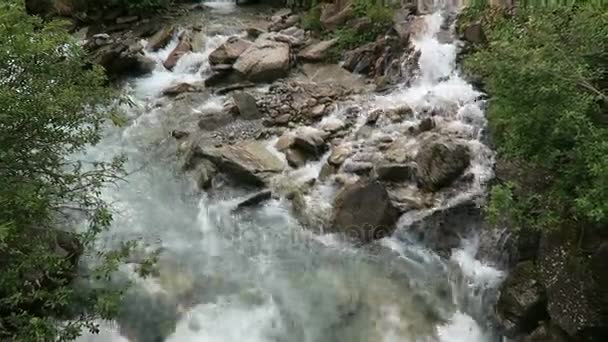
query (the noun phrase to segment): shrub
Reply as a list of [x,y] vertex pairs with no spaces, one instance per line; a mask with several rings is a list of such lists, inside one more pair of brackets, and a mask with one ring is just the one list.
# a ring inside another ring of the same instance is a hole
[[[99,233],[108,228],[112,217],[109,206],[99,196],[103,185],[116,180],[121,171],[122,159],[90,164],[78,161],[73,155],[101,139],[101,128],[108,115],[100,108],[107,108],[113,91],[104,86],[105,78],[101,68],[87,66],[83,51],[67,32],[63,24],[56,22],[43,23],[40,18],[27,15],[23,4],[17,0],[11,0],[0,3],[0,75],[0,341],[64,341],[74,339],[84,327],[95,329],[93,320],[97,318],[111,318],[115,315],[121,291],[97,290],[77,290],[74,285],[79,257],[91,247]],[[103,282],[109,280],[120,259],[131,247],[127,244],[124,249],[99,255],[99,268],[92,269],[90,276]],[[88,222],[88,229],[81,233],[75,233],[74,214]]]
[[[487,46],[465,57],[465,68],[484,77],[487,90],[491,95],[488,117],[493,139],[502,159],[516,161],[523,169],[510,185],[495,189],[491,207],[495,211],[502,211],[517,219],[517,225],[545,229],[552,228],[566,221],[608,224],[608,53],[608,17],[603,7],[584,2],[569,6],[537,7],[520,7],[516,11],[478,10],[472,17],[482,20],[489,42]],[[531,176],[537,180],[531,185],[525,181]]]

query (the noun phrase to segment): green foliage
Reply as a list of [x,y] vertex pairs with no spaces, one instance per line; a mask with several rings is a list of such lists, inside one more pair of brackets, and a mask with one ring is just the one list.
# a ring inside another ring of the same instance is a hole
[[320,19],[322,8],[318,5],[314,5],[302,18],[302,28],[306,30],[310,30],[316,32],[321,32],[323,28]]
[[138,14],[142,14],[142,12],[148,12],[166,8],[172,4],[175,0],[53,0],[57,3],[67,3],[66,5],[73,8],[76,11],[90,12],[93,11],[105,11],[117,9],[126,13]]
[[465,57],[465,69],[484,77],[487,90],[492,97],[488,112],[490,127],[501,158],[518,162],[525,169],[508,188],[515,198],[510,198],[504,187],[493,190],[494,203],[490,207],[490,211],[503,211],[519,220],[519,224],[541,229],[553,228],[564,222],[591,222],[601,224],[608,222],[608,11],[591,3],[579,2],[575,6],[525,7],[512,11],[492,9],[471,9],[465,16],[482,22],[489,41],[488,45]]
[[[0,65],[0,341],[62,341],[75,339],[83,328],[95,329],[92,320],[99,317],[112,318],[121,292],[93,289],[79,291],[72,285],[80,274],[76,266],[81,255],[89,250],[98,234],[109,227],[112,217],[110,209],[100,197],[102,187],[109,182],[115,182],[122,169],[123,159],[118,158],[110,162],[84,163],[72,157],[89,145],[99,142],[102,124],[107,118],[106,112],[112,92],[104,86],[106,81],[102,69],[86,65],[83,50],[69,37],[63,23],[57,22],[43,23],[39,18],[26,15],[21,1],[11,0],[0,3]],[[118,257],[123,257],[126,249],[120,254],[99,254],[96,263],[100,267],[92,273],[105,281],[116,270]],[[89,223],[81,233],[75,233],[75,221]]]
[[353,9],[356,16],[361,18],[366,17],[370,19],[375,23],[390,24],[392,17],[392,9],[384,5],[383,1],[377,0],[355,0],[353,4]]

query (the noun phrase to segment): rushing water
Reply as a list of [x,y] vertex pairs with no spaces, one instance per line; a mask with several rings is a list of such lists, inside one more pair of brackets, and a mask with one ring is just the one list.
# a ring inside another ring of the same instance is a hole
[[[425,341],[474,342],[497,341],[490,324],[491,308],[488,299],[502,278],[501,272],[475,259],[476,239],[470,236],[446,261],[420,245],[401,238],[409,222],[430,212],[413,212],[403,216],[394,237],[384,239],[368,248],[355,247],[332,235],[319,235],[302,228],[291,215],[287,200],[272,200],[258,209],[240,213],[232,211],[240,193],[226,193],[224,199],[200,195],[181,172],[175,154],[176,144],[170,136],[171,130],[192,124],[190,117],[160,96],[162,91],[176,82],[200,82],[208,70],[207,55],[230,35],[243,29],[246,22],[233,19],[248,16],[231,3],[211,3],[215,10],[207,16],[205,25],[223,28],[224,34],[209,34],[202,51],[184,56],[172,73],[159,66],[152,75],[132,80],[124,87],[136,105],[127,109],[129,124],[123,128],[109,128],[105,139],[86,153],[93,159],[106,159],[123,152],[129,157],[129,169],[134,170],[126,183],[106,190],[105,197],[116,206],[118,212],[111,235],[106,236],[99,248],[111,247],[130,239],[140,240],[150,252],[159,251],[158,275],[140,280],[128,265],[122,270],[136,282],[124,304],[124,313],[118,322],[102,322],[102,334],[81,336],[80,342],[173,342],[208,341],[214,342],[295,341]],[[424,17],[422,30],[412,40],[420,52],[420,78],[408,87],[404,86],[387,95],[361,97],[361,105],[369,108],[386,107],[407,103],[417,110],[425,106],[456,105],[458,109],[456,117],[443,119],[441,130],[447,134],[458,133],[475,153],[470,171],[475,177],[468,190],[446,196],[436,204],[434,211],[483,194],[485,182],[491,177],[492,153],[480,141],[485,121],[477,100],[480,94],[458,76],[455,68],[456,44],[439,42],[437,36],[444,18],[440,12]],[[329,208],[333,188],[322,186],[311,201],[324,208]],[[193,113],[221,105],[225,98],[214,96],[198,107],[188,109]],[[177,43],[173,43],[152,56],[162,61]],[[318,162],[299,172],[314,175],[320,167]],[[398,134],[396,128],[387,126],[382,131]]]

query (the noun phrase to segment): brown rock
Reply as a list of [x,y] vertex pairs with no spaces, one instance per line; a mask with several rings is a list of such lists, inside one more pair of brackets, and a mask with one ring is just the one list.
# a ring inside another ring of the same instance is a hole
[[215,65],[225,64],[226,65],[232,65],[243,52],[252,45],[252,43],[237,37],[230,37],[225,43],[221,45],[216,49],[209,55],[209,62],[212,66]]
[[165,68],[169,70],[173,70],[173,69],[181,57],[192,50],[192,39],[189,33],[185,32],[180,36],[180,41],[174,50],[170,53],[168,57],[163,64]]
[[148,41],[146,48],[149,51],[156,51],[166,46],[171,40],[176,30],[174,26],[168,26],[164,27],[155,33]]

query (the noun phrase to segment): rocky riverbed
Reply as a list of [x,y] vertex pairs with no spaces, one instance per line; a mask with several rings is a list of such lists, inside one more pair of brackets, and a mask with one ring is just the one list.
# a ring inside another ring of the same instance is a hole
[[[492,175],[493,153],[486,144],[482,94],[460,77],[455,62],[460,43],[453,34],[454,12],[440,11],[423,16],[406,6],[396,16],[395,27],[372,43],[346,52],[342,65],[323,62],[334,41],[319,39],[301,28],[298,13],[261,7],[236,8],[232,3],[209,3],[191,9],[184,18],[168,20],[144,31],[88,32],[85,45],[110,74],[124,82],[126,124],[124,128],[109,127],[106,139],[87,153],[95,157],[125,152],[134,171],[126,183],[104,194],[120,211],[112,235],[106,236],[105,244],[114,245],[134,237],[147,247],[143,254],[156,254],[159,261],[152,278],[141,279],[132,271],[139,266],[136,255],[123,272],[136,283],[126,299],[121,320],[103,324],[102,335],[81,337],[81,341],[440,341],[499,341],[491,309],[504,273],[478,258],[478,234],[483,225],[480,208]],[[324,20],[331,25],[339,11]]]

